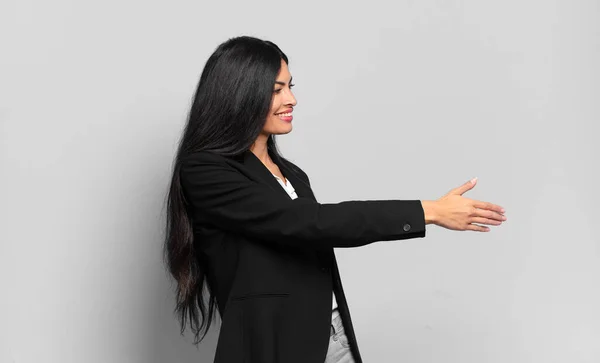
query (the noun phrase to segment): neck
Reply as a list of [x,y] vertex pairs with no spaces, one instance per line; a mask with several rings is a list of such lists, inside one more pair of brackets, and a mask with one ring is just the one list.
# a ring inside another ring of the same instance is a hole
[[272,163],[268,154],[267,142],[269,135],[260,134],[254,143],[250,148],[250,151],[254,153],[261,162],[266,165]]

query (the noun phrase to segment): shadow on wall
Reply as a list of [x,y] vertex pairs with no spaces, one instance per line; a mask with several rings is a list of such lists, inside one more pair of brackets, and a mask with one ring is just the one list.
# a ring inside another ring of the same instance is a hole
[[161,278],[155,279],[154,296],[146,307],[147,315],[147,327],[144,331],[146,335],[146,340],[151,347],[148,351],[152,352],[152,356],[147,358],[144,362],[161,363],[177,362],[182,363],[213,362],[220,325],[220,321],[218,317],[202,342],[197,347],[193,343],[193,336],[188,327],[185,336],[180,335],[179,324],[177,317],[173,312],[174,302],[174,296],[172,284],[164,273]]
[[188,327],[185,335],[181,336],[178,318],[174,312],[175,300],[175,283],[166,270],[162,256],[165,220],[163,202],[170,176],[166,169],[157,167],[170,164],[154,160],[141,167],[144,171],[135,173],[137,195],[134,202],[140,210],[136,215],[139,229],[133,234],[138,238],[145,239],[136,243],[138,249],[147,250],[139,253],[136,259],[147,259],[130,262],[146,272],[131,281],[140,281],[145,286],[138,286],[134,289],[146,296],[136,298],[138,305],[134,311],[141,310],[137,320],[142,326],[129,329],[145,336],[141,337],[132,337],[131,342],[139,342],[140,347],[132,347],[127,350],[132,356],[132,362],[155,363],[168,363],[175,362],[182,363],[213,362],[220,325],[220,317],[215,318],[215,322],[202,342],[197,347],[192,343],[193,336]]

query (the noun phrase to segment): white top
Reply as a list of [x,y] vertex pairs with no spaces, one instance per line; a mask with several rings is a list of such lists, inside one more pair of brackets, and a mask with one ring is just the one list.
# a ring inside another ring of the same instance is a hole
[[[287,183],[287,184],[282,181],[277,175],[273,174],[273,175],[288,194],[292,199],[294,199],[298,198],[294,188],[288,178]],[[332,311],[336,309],[337,307],[337,303],[334,292],[332,292]],[[332,320],[333,319],[339,314],[336,310],[332,316]]]

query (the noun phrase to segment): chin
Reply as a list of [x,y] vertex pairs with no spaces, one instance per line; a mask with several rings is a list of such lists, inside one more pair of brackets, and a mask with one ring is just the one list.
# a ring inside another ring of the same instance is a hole
[[292,131],[293,127],[290,125],[289,127],[285,128],[280,128],[276,130],[274,130],[268,133],[275,135],[282,135],[290,133]]

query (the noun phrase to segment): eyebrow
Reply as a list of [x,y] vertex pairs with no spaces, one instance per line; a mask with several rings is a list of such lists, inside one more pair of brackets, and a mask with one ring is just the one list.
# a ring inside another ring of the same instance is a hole
[[[285,82],[277,81],[275,81],[275,83],[281,85],[285,85]],[[294,77],[291,77],[289,83],[291,83],[293,78]]]

